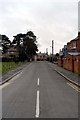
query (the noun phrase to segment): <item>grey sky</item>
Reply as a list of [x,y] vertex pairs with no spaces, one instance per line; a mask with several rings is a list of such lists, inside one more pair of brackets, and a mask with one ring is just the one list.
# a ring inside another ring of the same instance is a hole
[[71,40],[77,36],[78,28],[78,0],[0,0],[0,32],[1,34],[5,34],[12,40],[14,35],[15,35],[21,32],[26,34],[27,30],[32,30],[38,38],[39,47],[39,51],[45,52],[46,48],[48,48],[48,51],[51,52],[51,40],[54,40],[54,53],[59,52],[59,51],[67,42]]
[[78,3],[78,30],[80,33],[80,0]]

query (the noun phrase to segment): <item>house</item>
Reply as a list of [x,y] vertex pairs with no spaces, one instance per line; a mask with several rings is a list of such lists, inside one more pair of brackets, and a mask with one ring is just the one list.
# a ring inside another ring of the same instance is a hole
[[13,61],[14,60],[15,61],[18,56],[18,52],[16,48],[12,47],[8,49],[7,48],[7,52],[3,54],[2,55],[2,61]]
[[69,42],[67,44],[66,49],[65,51],[65,46],[62,50],[62,55],[64,56],[59,56],[58,61],[58,65],[64,68],[73,72],[78,73],[80,74],[80,32],[79,32],[77,37]]
[[47,60],[48,56],[46,53],[40,53],[42,52],[38,53],[37,54],[37,59],[36,57],[37,61],[43,61]]

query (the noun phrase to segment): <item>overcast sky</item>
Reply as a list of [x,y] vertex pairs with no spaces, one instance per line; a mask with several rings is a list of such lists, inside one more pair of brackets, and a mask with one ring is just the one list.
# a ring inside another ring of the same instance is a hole
[[27,31],[32,30],[37,37],[39,39],[37,39],[39,46],[39,51],[43,52],[47,51],[46,50],[47,47],[48,49],[49,54],[51,51],[51,41],[54,40],[54,53],[59,52],[60,49],[68,42],[76,37],[77,37],[78,29],[78,0],[0,0],[0,34],[5,34],[12,40],[14,35],[15,35],[22,32],[22,33],[26,33]]

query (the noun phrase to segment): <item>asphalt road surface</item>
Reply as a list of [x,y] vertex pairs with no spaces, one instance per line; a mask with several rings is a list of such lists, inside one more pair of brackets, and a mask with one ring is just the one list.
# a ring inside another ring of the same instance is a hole
[[78,92],[72,88],[66,80],[55,71],[53,67],[47,62],[40,61],[38,62],[33,62],[26,66],[21,73],[16,76],[8,82],[3,85],[2,86],[2,114],[3,118],[78,118]]

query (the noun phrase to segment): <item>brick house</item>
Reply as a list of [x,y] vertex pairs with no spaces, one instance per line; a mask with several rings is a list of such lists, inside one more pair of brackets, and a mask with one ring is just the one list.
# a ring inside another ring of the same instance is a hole
[[15,61],[19,56],[19,54],[16,48],[12,47],[8,49],[6,55],[5,53],[6,58],[10,61]]
[[36,56],[37,58],[35,59],[39,61],[43,61],[47,60],[48,56],[46,53],[40,53],[42,52],[36,54],[38,55]]
[[16,48],[12,47],[7,50],[7,54],[9,57],[13,57],[16,56],[14,57],[18,56],[18,52]]
[[59,56],[58,63],[58,65],[63,67],[64,68],[76,73],[79,73],[80,75],[80,33],[79,31],[78,35],[79,36],[67,43],[67,45],[66,53],[64,56],[64,51],[62,51],[63,53],[63,57],[61,60],[61,56]]
[[78,37],[70,41],[71,46],[69,50],[68,49],[68,54],[70,57],[70,64],[69,62],[71,69],[69,69],[73,72],[80,73],[80,66],[79,68],[80,64],[80,36],[78,32]]

